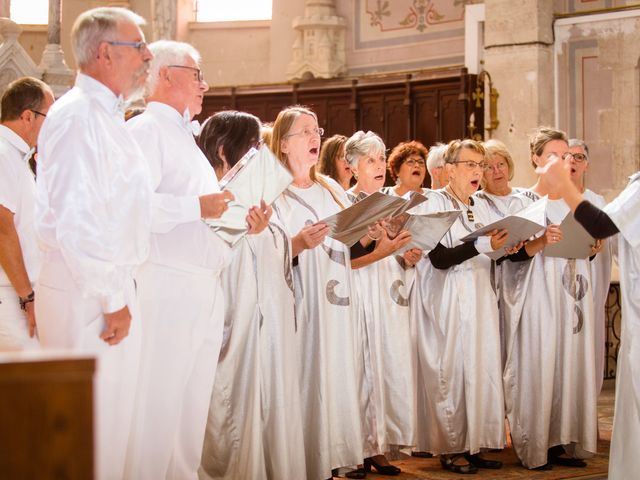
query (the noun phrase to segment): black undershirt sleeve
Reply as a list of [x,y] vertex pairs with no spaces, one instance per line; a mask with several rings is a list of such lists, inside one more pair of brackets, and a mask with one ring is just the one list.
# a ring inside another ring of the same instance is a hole
[[351,260],[353,260],[368,254],[372,252],[375,248],[376,243],[372,242],[366,247],[362,246],[359,240],[350,249],[350,256]]
[[588,200],[583,200],[576,209],[574,214],[575,218],[588,232],[593,238],[602,239],[612,236],[619,232],[619,230],[608,215],[600,209],[592,204]]
[[440,243],[432,250],[428,254],[431,262],[434,267],[438,269],[447,269],[455,265],[460,264],[469,259],[479,254],[479,253],[476,249],[473,241],[469,241],[455,247],[449,248],[446,247]]

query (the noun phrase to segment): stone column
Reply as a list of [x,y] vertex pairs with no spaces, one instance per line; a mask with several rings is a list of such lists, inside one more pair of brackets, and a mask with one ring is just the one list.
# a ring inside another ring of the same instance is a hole
[[45,47],[39,67],[43,72],[43,81],[50,85],[57,98],[69,89],[73,82],[74,74],[67,66],[64,59],[64,53],[60,44],[61,34],[61,7],[62,0],[49,0],[48,44]]
[[9,18],[10,18],[10,0],[0,0],[0,17]]
[[153,0],[152,5],[152,36],[154,41],[163,39],[166,40],[175,40],[177,31],[177,5],[176,0]]
[[532,130],[541,125],[554,126],[554,113],[553,24],[553,0],[520,0],[516,9],[511,0],[485,0],[485,34],[484,67],[491,75],[494,86],[499,93],[498,112],[499,126],[492,136],[504,142],[512,154],[515,164],[515,174],[512,185],[527,187],[534,183],[536,176],[530,162],[528,136]]

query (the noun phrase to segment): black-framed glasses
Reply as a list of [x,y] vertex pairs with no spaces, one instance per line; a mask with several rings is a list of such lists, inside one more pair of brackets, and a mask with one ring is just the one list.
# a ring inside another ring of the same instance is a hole
[[179,68],[191,70],[195,72],[197,76],[194,76],[194,80],[196,80],[200,82],[204,82],[204,77],[202,72],[201,69],[194,67],[182,65],[169,65],[166,67],[173,68]]
[[34,114],[39,115],[46,118],[47,115],[46,114],[36,110],[32,109],[30,109]]
[[580,163],[584,162],[584,161],[588,160],[588,158],[585,154],[577,153],[573,153],[572,155],[575,162]]
[[107,41],[108,44],[118,46],[126,46],[131,47],[135,49],[140,53],[142,53],[146,48],[147,50],[147,43],[143,41],[136,42],[128,41]]
[[409,159],[404,162],[407,166],[412,167],[417,166],[421,167],[425,167],[426,165],[424,160],[420,159]]

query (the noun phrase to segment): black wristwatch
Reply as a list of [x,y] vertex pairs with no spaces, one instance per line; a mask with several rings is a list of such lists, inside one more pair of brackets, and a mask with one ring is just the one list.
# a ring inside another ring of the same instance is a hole
[[26,307],[28,303],[30,303],[34,302],[35,296],[35,295],[34,291],[32,291],[25,297],[19,297],[19,299],[20,307],[22,311],[26,311]]

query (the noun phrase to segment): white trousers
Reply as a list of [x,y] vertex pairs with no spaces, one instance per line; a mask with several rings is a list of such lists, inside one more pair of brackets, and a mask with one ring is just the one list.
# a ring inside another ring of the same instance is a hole
[[26,315],[20,308],[18,296],[12,286],[0,286],[0,352],[4,351],[27,350],[39,349],[39,343],[36,337],[29,337]]
[[142,344],[141,374],[136,400],[134,433],[127,463],[127,478],[133,480],[196,479],[201,457],[209,405],[222,338],[224,319],[224,304],[217,272],[192,268],[188,271],[146,262],[136,276],[141,308],[143,328],[145,333]]
[[98,298],[83,298],[72,279],[66,266],[59,256],[50,255],[45,261],[36,290],[36,315],[40,340],[44,349],[68,349],[75,352],[96,355],[96,372],[94,379],[94,451],[96,478],[100,480],[119,480],[123,478],[126,452],[131,426],[135,388],[138,371],[140,347],[140,326],[133,279],[129,280],[125,288],[125,298],[132,317],[129,335],[117,345],[110,346],[98,337],[104,329],[104,318]]

